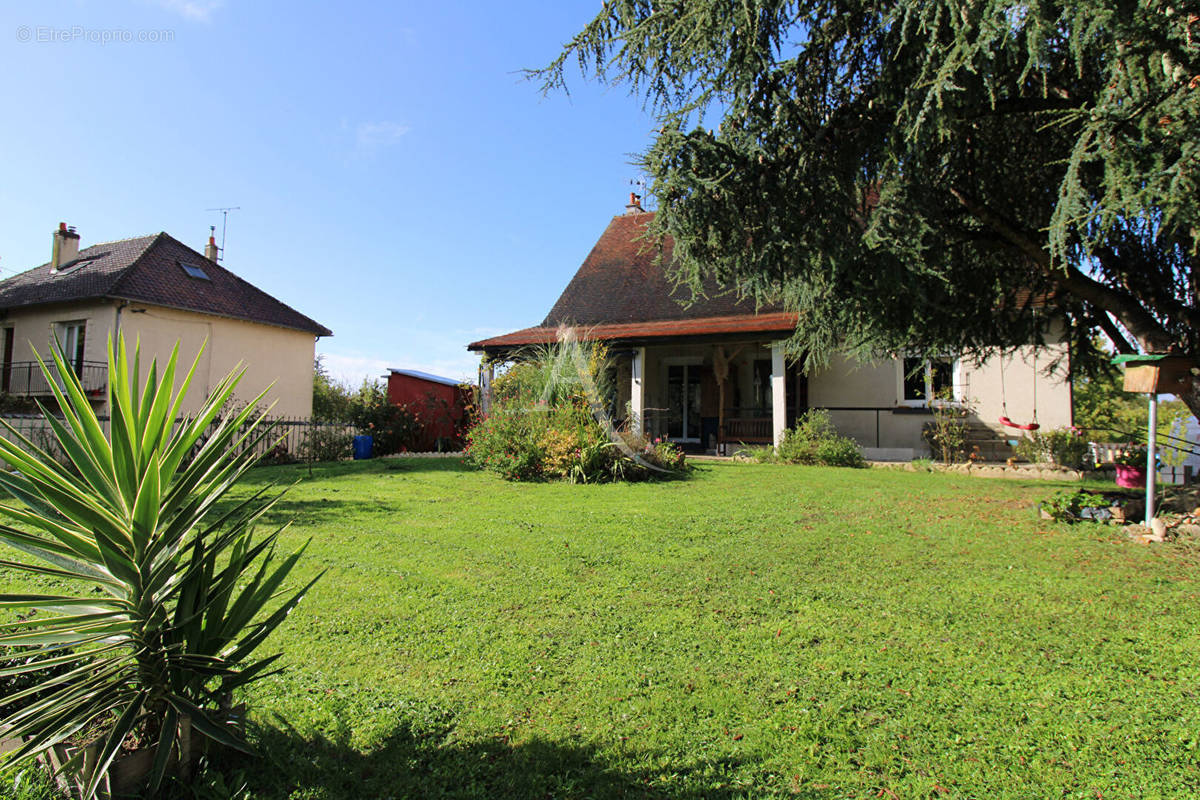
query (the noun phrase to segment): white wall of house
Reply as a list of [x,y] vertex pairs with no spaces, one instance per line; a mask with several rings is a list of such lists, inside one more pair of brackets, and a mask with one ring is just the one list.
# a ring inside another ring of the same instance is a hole
[[[163,365],[177,341],[180,345],[180,360],[188,369],[204,341],[209,342],[184,405],[185,414],[197,410],[220,380],[241,360],[247,371],[235,394],[236,401],[247,402],[274,382],[267,400],[276,402],[272,415],[306,417],[311,414],[315,336],[302,331],[137,303],[125,305],[120,312],[120,329],[130,346],[140,339],[144,369],[154,357]],[[0,327],[14,329],[13,362],[32,361],[35,350],[48,359],[50,343],[63,323],[82,321],[85,325],[84,348],[86,361],[107,362],[107,342],[117,323],[117,306],[112,300],[9,310]]]

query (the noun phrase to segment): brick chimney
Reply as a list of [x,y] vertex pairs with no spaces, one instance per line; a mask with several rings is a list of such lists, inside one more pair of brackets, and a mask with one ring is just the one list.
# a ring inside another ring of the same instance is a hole
[[210,235],[208,242],[205,248],[205,257],[212,262],[217,263],[219,258],[219,249],[215,241],[215,235]]
[[640,204],[641,196],[635,193],[631,192],[629,196],[629,202],[626,206],[626,214],[630,214],[643,213],[643,209]]
[[60,222],[59,228],[54,232],[52,248],[51,271],[56,271],[62,266],[76,260],[79,252],[79,236],[75,231],[74,227],[69,228],[65,222]]

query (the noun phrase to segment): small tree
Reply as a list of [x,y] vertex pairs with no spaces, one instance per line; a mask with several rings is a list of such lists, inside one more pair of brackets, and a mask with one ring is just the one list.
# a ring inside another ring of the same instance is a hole
[[313,420],[319,422],[348,422],[351,417],[353,402],[353,395],[346,386],[332,377],[324,365],[321,355],[314,360],[312,413]]
[[238,371],[221,381],[195,416],[177,422],[200,355],[175,394],[177,347],[162,370],[152,361],[144,385],[137,351],[130,363],[123,338],[110,344],[107,404],[111,411],[110,431],[106,433],[79,381],[61,353],[54,352],[54,370],[41,366],[64,418],[45,417],[68,464],[61,464],[6,423],[11,440],[0,438],[0,456],[16,469],[0,473],[0,489],[17,502],[0,510],[14,525],[0,525],[0,541],[32,558],[26,561],[0,560],[2,567],[53,578],[64,587],[56,594],[22,593],[0,595],[0,607],[29,609],[37,615],[0,625],[0,645],[34,647],[23,662],[2,671],[7,675],[53,671],[39,684],[7,697],[9,736],[25,740],[14,756],[21,760],[99,730],[94,756],[84,758],[84,749],[65,766],[76,775],[83,797],[92,797],[129,736],[158,746],[148,783],[152,792],[161,784],[171,763],[188,764],[185,730],[247,753],[250,748],[225,718],[231,692],[269,674],[278,657],[254,658],[253,653],[297,604],[316,579],[278,603],[282,586],[304,548],[278,561],[274,550],[282,528],[258,538],[252,528],[278,499],[265,497],[266,488],[232,504],[221,502],[256,460],[253,444],[266,433],[257,407],[262,395],[235,414],[220,415],[242,376]]

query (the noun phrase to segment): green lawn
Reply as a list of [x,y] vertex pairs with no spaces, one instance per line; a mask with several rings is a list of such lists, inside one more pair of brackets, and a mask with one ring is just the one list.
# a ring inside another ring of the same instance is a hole
[[1181,798],[1200,792],[1200,663],[1199,555],[1183,546],[1139,547],[1107,528],[1037,522],[1030,507],[1054,487],[929,473],[721,464],[702,464],[690,480],[644,485],[518,485],[466,470],[455,461],[410,459],[317,468],[276,467],[253,472],[254,482],[300,480],[279,507],[280,517],[296,517],[286,544],[314,539],[295,580],[326,568],[326,576],[266,646],[285,651],[286,673],[260,682],[250,697],[254,738],[267,757],[239,767],[252,796],[268,798],[725,798],[758,797],[845,798]]

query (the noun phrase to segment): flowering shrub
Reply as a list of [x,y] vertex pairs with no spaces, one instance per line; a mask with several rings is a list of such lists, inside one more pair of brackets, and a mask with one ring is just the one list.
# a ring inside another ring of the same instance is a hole
[[656,437],[651,443],[646,444],[643,448],[643,456],[650,462],[667,469],[681,471],[687,468],[685,455],[682,449],[678,444]]
[[[648,464],[673,472],[686,468],[683,453],[677,446],[661,442],[648,444],[633,434],[622,434],[615,442],[594,415],[587,392],[603,394],[606,359],[601,346],[566,343],[539,352],[533,357],[515,365],[493,382],[491,412],[467,432],[466,462],[497,473],[509,480],[568,480],[574,483],[614,480],[642,480],[658,475]],[[588,374],[579,376],[581,363]]]
[[[1146,469],[1148,461],[1148,451],[1146,445],[1137,443],[1131,443],[1126,445],[1114,455],[1113,463],[1117,465]],[[1161,467],[1161,459],[1158,459],[1159,465]]]
[[933,455],[939,458],[947,465],[965,460],[975,460],[966,451],[968,428],[968,418],[972,412],[970,406],[960,402],[954,402],[952,392],[943,392],[932,406],[933,420],[922,427],[922,437],[929,446]]
[[363,383],[351,413],[351,420],[361,433],[373,437],[374,452],[378,455],[388,455],[410,449],[422,435],[422,424],[417,415],[406,406],[393,405],[388,400],[386,390],[379,382]]

